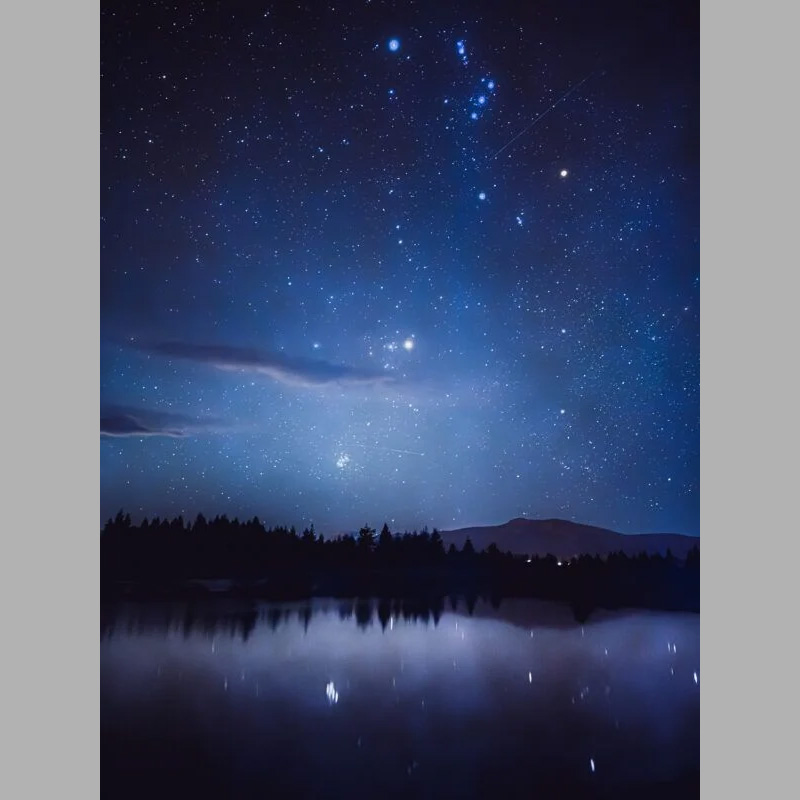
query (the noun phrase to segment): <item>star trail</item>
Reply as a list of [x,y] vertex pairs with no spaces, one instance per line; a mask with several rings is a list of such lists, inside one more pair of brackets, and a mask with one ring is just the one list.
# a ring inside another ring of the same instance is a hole
[[699,532],[699,44],[695,3],[580,2],[408,4],[372,1],[335,4],[104,3],[101,14],[101,517],[123,508],[136,515],[257,514],[266,524],[309,524],[325,535],[387,521],[395,530],[494,524],[519,516],[566,518],[628,532]]

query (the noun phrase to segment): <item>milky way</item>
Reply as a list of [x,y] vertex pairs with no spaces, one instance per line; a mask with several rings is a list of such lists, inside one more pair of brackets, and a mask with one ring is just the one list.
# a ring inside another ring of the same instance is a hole
[[291,7],[192,2],[180,5],[104,3],[101,24],[101,515],[226,514],[259,517],[268,524],[314,524],[325,533],[388,521],[393,529],[493,524],[518,516],[563,517],[626,531],[699,532],[699,38],[697,5],[679,2],[543,3],[487,3],[394,5],[375,1]]

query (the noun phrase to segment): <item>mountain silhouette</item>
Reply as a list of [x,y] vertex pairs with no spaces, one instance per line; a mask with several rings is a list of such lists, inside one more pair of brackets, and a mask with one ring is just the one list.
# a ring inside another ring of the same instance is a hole
[[630,557],[641,553],[666,555],[668,548],[676,558],[684,559],[689,551],[699,543],[699,537],[669,533],[639,534],[622,534],[612,530],[559,519],[538,520],[525,518],[515,518],[501,525],[480,527],[472,527],[440,532],[446,548],[453,542],[459,550],[469,538],[477,551],[481,551],[494,544],[503,552],[543,556],[550,554],[560,558],[569,558],[583,554],[604,556],[609,553],[622,551]]

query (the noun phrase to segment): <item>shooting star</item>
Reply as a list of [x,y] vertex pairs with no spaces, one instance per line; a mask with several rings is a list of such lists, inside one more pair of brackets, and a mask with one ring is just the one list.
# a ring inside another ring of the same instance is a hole
[[492,156],[492,160],[496,158],[522,136],[528,132],[542,119],[548,114],[558,105],[565,100],[594,74],[593,70],[581,80],[571,87],[549,107],[540,114],[524,129],[517,134],[508,142],[504,145]]
[[402,449],[393,448],[377,445],[354,444],[351,446],[369,450],[377,450],[402,454],[424,457],[426,453]]

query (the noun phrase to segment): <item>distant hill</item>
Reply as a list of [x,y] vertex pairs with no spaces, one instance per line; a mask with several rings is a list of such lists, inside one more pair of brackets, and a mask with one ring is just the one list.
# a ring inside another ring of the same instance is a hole
[[680,534],[622,534],[611,530],[558,519],[538,520],[517,517],[502,525],[466,528],[441,532],[446,548],[452,543],[460,550],[468,537],[479,553],[494,542],[501,552],[543,556],[551,554],[559,558],[569,558],[580,554],[601,555],[621,551],[632,557],[644,551],[652,555],[658,553],[665,555],[668,547],[675,557],[683,559],[694,546],[699,544],[699,538]]

